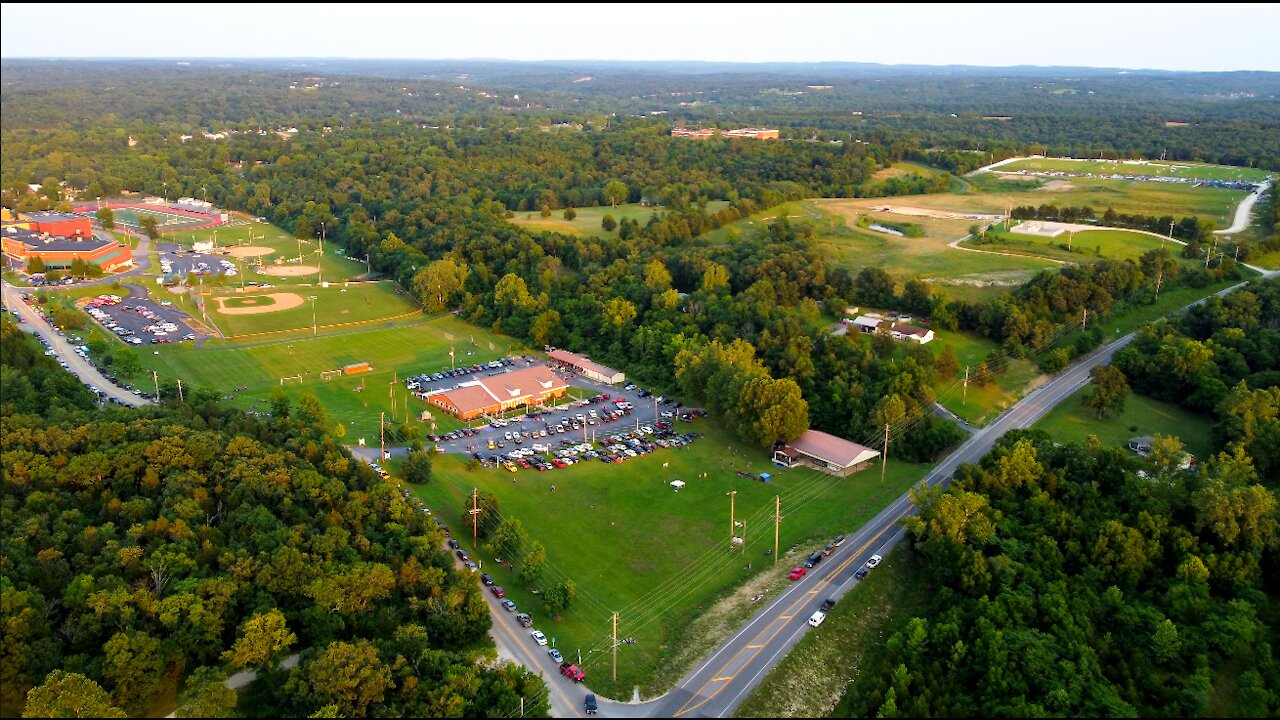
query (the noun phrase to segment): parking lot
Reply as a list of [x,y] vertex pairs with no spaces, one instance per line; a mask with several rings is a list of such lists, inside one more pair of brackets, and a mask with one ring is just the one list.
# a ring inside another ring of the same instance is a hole
[[[679,447],[695,440],[698,434],[676,429],[676,421],[681,416],[693,420],[702,411],[684,408],[675,400],[655,395],[630,383],[612,387],[557,368],[556,373],[573,388],[587,391],[586,397],[579,400],[565,399],[545,408],[530,408],[507,418],[477,418],[466,429],[425,437],[441,451],[464,454],[489,467],[501,467],[516,473],[521,469],[554,470],[584,461],[619,462],[665,448]],[[543,362],[525,356],[417,375],[404,380],[407,388],[421,397],[430,391],[451,388],[478,375],[497,375]]]
[[199,253],[183,249],[179,245],[171,243],[158,243],[156,247],[160,263],[160,270],[167,280],[178,281],[185,279],[190,274],[209,278],[221,274],[226,275],[229,282],[240,281],[240,266],[234,258],[220,250],[209,253]]
[[197,333],[186,323],[186,315],[167,301],[156,301],[148,298],[142,289],[130,286],[128,297],[104,294],[90,300],[85,310],[107,330],[131,345],[157,344],[193,340],[197,339]]

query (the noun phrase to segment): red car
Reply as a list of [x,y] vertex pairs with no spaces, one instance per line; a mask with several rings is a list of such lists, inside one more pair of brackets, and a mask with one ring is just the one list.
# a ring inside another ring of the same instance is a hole
[[505,598],[505,593],[504,589],[500,586],[493,585],[495,586],[491,586],[491,591],[495,597],[500,598]]
[[803,567],[794,567],[789,574],[789,579],[793,581],[799,580],[801,578],[806,574],[806,569]]
[[583,682],[585,678],[585,673],[573,664],[565,662],[560,665],[560,670],[562,674],[576,682]]

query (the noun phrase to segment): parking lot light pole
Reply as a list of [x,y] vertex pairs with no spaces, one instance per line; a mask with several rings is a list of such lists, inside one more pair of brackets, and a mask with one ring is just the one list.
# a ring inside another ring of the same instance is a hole
[[315,296],[308,296],[308,300],[312,301],[311,302],[313,313],[313,336],[318,334],[317,327],[315,308],[314,304],[317,297]]

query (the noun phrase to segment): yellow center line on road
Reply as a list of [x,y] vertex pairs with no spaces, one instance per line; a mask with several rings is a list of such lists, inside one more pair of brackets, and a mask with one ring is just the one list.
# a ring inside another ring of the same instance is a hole
[[[830,584],[834,578],[852,564],[858,555],[867,549],[888,531],[896,527],[897,522],[905,516],[910,509],[909,505],[895,517],[882,529],[851,554],[837,568],[826,575],[809,591],[801,595],[752,639],[752,643],[744,647],[722,666],[721,673],[725,673],[745,651],[752,650],[740,667],[745,668],[782,630],[785,625],[782,621],[794,618],[798,607]],[[688,702],[673,714],[673,717],[680,717],[701,707],[716,697],[740,671],[724,674],[704,683]],[[695,704],[691,705],[714,683],[721,684]]]
[[[554,692],[561,700],[568,709],[580,718],[581,714],[577,712],[577,703],[571,701],[559,684],[555,682],[554,676],[544,679],[544,683],[547,687],[549,692]],[[513,630],[504,623],[498,621],[497,613],[491,612],[494,617],[493,628],[504,634],[510,641],[513,654],[517,653],[517,648],[522,649],[520,636],[515,634]],[[542,675],[536,667],[528,667],[529,671]]]

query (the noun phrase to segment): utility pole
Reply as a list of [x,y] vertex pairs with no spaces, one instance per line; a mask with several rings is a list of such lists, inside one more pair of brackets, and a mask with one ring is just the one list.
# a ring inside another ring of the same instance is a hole
[[481,511],[478,507],[478,489],[473,487],[473,505],[470,511],[473,521],[473,550],[475,550],[477,546],[478,530],[478,516]]
[[152,372],[153,376],[153,382],[155,383],[156,393],[156,403],[159,404],[160,402],[160,393],[158,383],[158,376],[157,372],[153,370]]
[[890,424],[886,422],[885,429],[885,436],[884,453],[882,459],[882,472],[881,483],[883,484],[887,467],[887,460],[889,445]]
[[778,561],[779,541],[781,516],[780,513],[780,495],[775,495],[775,537],[774,560],[774,564],[776,567]]
[[385,411],[380,414],[380,455],[379,462],[385,459],[386,454],[385,451]]
[[177,381],[177,386],[180,398],[180,403],[184,402],[184,400],[181,379],[180,381],[180,377]]
[[731,512],[730,535],[731,544],[730,548],[732,549],[732,542],[734,535],[736,525],[734,521],[734,513],[736,490],[733,490],[726,493],[731,499]]
[[1160,259],[1160,264],[1158,268],[1157,284],[1156,286],[1155,297],[1158,301],[1159,294],[1161,287],[1162,282],[1163,268],[1164,259],[1162,256]]
[[963,385],[962,400],[962,404],[967,404],[967,387],[969,383],[969,379],[970,367],[967,365],[965,369],[965,377]]
[[1083,314],[1082,325],[1082,329],[1087,327],[1087,315],[1088,313],[1087,308],[1084,308]]
[[614,612],[612,617],[613,661],[612,679],[616,682],[617,658],[617,650],[618,644],[617,633],[618,613]]

